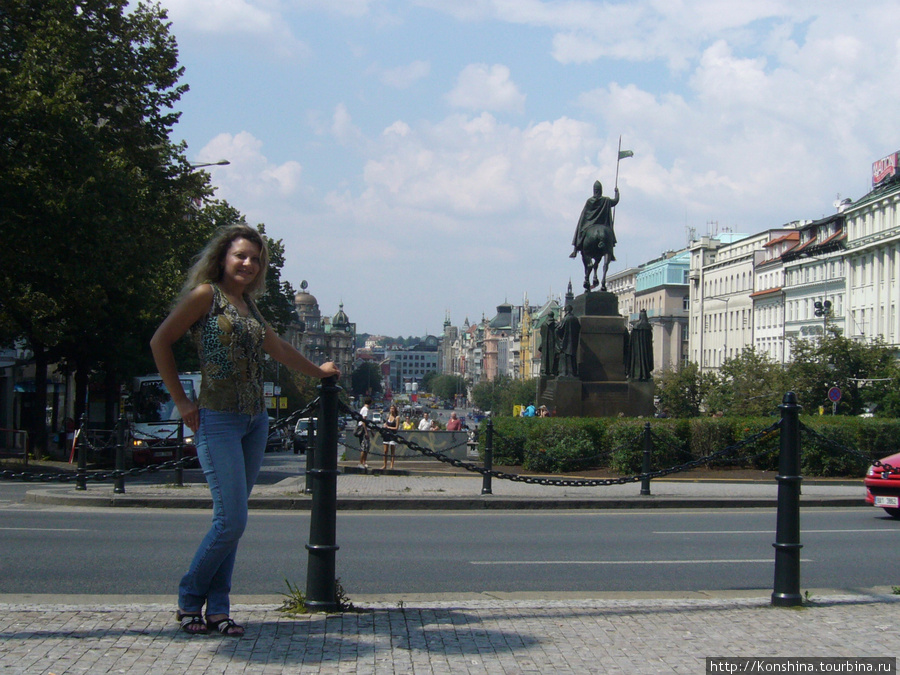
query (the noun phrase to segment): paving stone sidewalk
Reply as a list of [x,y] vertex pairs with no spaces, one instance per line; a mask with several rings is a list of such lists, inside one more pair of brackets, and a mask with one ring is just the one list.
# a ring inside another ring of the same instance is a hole
[[186,635],[178,630],[169,604],[101,605],[0,604],[0,672],[4,675],[126,674],[130,675],[340,673],[376,674],[525,673],[705,673],[705,657],[738,656],[830,657],[897,656],[900,596],[886,594],[815,596],[804,608],[772,608],[768,596],[686,599],[482,600],[451,602],[372,602],[357,613],[292,617],[277,611],[277,605],[236,605],[233,613],[247,625],[244,639]]

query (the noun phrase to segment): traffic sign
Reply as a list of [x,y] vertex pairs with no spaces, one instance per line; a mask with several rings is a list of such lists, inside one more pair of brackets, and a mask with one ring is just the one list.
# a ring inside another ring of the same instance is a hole
[[828,397],[831,402],[836,403],[841,400],[841,393],[838,387],[831,387],[828,392]]

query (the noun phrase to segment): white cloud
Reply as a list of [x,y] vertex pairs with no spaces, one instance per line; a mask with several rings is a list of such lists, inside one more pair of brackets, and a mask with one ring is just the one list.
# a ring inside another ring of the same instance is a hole
[[262,152],[262,142],[246,131],[242,131],[235,135],[224,133],[218,135],[208,142],[198,153],[198,160],[204,162],[214,162],[226,157],[230,162],[229,166],[208,169],[214,178],[213,182],[223,188],[238,207],[243,209],[242,203],[257,205],[272,196],[286,197],[294,195],[301,189],[302,166],[297,161],[289,161],[279,165],[272,164]]
[[447,96],[448,102],[455,107],[473,110],[506,111],[521,112],[524,106],[525,97],[510,78],[510,71],[507,66],[500,64],[489,66],[485,64],[470,64],[464,68],[458,77],[456,86]]
[[345,104],[342,103],[337,105],[332,117],[331,132],[336,139],[343,145],[348,146],[358,145],[364,142],[364,138],[360,129],[353,124],[350,114]]
[[[541,72],[529,72],[528,90],[511,78],[527,65],[512,54],[504,64],[466,66],[446,99],[458,112],[448,115],[439,100],[421,98],[383,96],[382,82],[399,88],[447,65],[419,43],[390,57],[406,67],[362,72],[366,79],[346,75],[346,60],[329,73],[326,58],[307,95],[290,112],[312,122],[296,132],[276,133],[277,105],[259,101],[266,116],[231,127],[286,140],[283,152],[307,153],[302,162],[269,160],[252,134],[222,135],[210,142],[198,159],[230,158],[232,166],[211,170],[225,197],[254,220],[264,220],[287,247],[286,279],[310,279],[325,311],[334,311],[341,296],[362,331],[421,332],[425,315],[433,314],[432,332],[438,329],[446,305],[457,323],[467,314],[474,320],[504,299],[517,300],[524,289],[537,302],[550,287],[559,293],[570,276],[578,289],[579,264],[566,258],[574,224],[595,178],[610,192],[615,178],[618,134],[635,156],[620,163],[617,270],[686,244],[686,226],[702,231],[707,223],[753,232],[799,218],[815,218],[829,212],[836,193],[858,198],[866,189],[869,162],[900,147],[892,112],[900,102],[900,9],[884,0],[849,5],[835,0],[641,0],[615,3],[519,0],[413,0],[463,21],[482,21],[498,35],[497,53],[520,39],[547,46],[553,76],[579,78],[590,91],[564,81],[569,98],[556,105],[544,99],[537,113],[529,104],[543,96]],[[458,25],[439,47],[476,59],[467,50],[468,26]],[[406,308],[388,316],[377,298],[394,293],[402,295]],[[376,53],[377,41],[362,30],[351,37],[369,54]],[[353,11],[374,13],[377,4],[360,2]],[[510,123],[510,110],[532,121]],[[270,91],[283,92],[284,80],[269,83]],[[409,36],[396,25],[391,40]],[[517,24],[544,30],[516,31]]]
[[255,2],[251,0],[161,0],[161,4],[166,8],[178,34],[193,32],[210,36],[226,36],[239,37],[259,48],[263,48],[281,57],[301,55],[306,56],[309,51],[308,47],[294,36],[289,24],[275,3],[263,0]]
[[379,78],[386,85],[399,89],[405,89],[421,79],[428,76],[430,72],[430,65],[427,61],[417,60],[405,65],[385,70],[380,73]]

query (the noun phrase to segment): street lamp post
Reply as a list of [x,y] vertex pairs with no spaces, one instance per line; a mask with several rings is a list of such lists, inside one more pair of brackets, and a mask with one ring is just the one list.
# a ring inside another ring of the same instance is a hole
[[191,171],[194,171],[203,168],[214,166],[225,166],[230,165],[230,161],[226,159],[222,159],[215,162],[210,162],[193,164],[189,164]]

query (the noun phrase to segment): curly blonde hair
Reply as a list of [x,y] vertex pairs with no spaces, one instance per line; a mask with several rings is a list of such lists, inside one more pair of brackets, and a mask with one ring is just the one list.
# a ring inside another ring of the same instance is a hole
[[265,291],[265,282],[269,260],[269,254],[266,240],[259,231],[245,224],[236,224],[220,227],[198,255],[188,273],[186,281],[182,289],[182,295],[185,295],[198,286],[207,283],[219,283],[224,272],[224,263],[225,257],[233,241],[241,237],[260,247],[260,272],[247,288],[247,294],[253,299],[259,298]]

